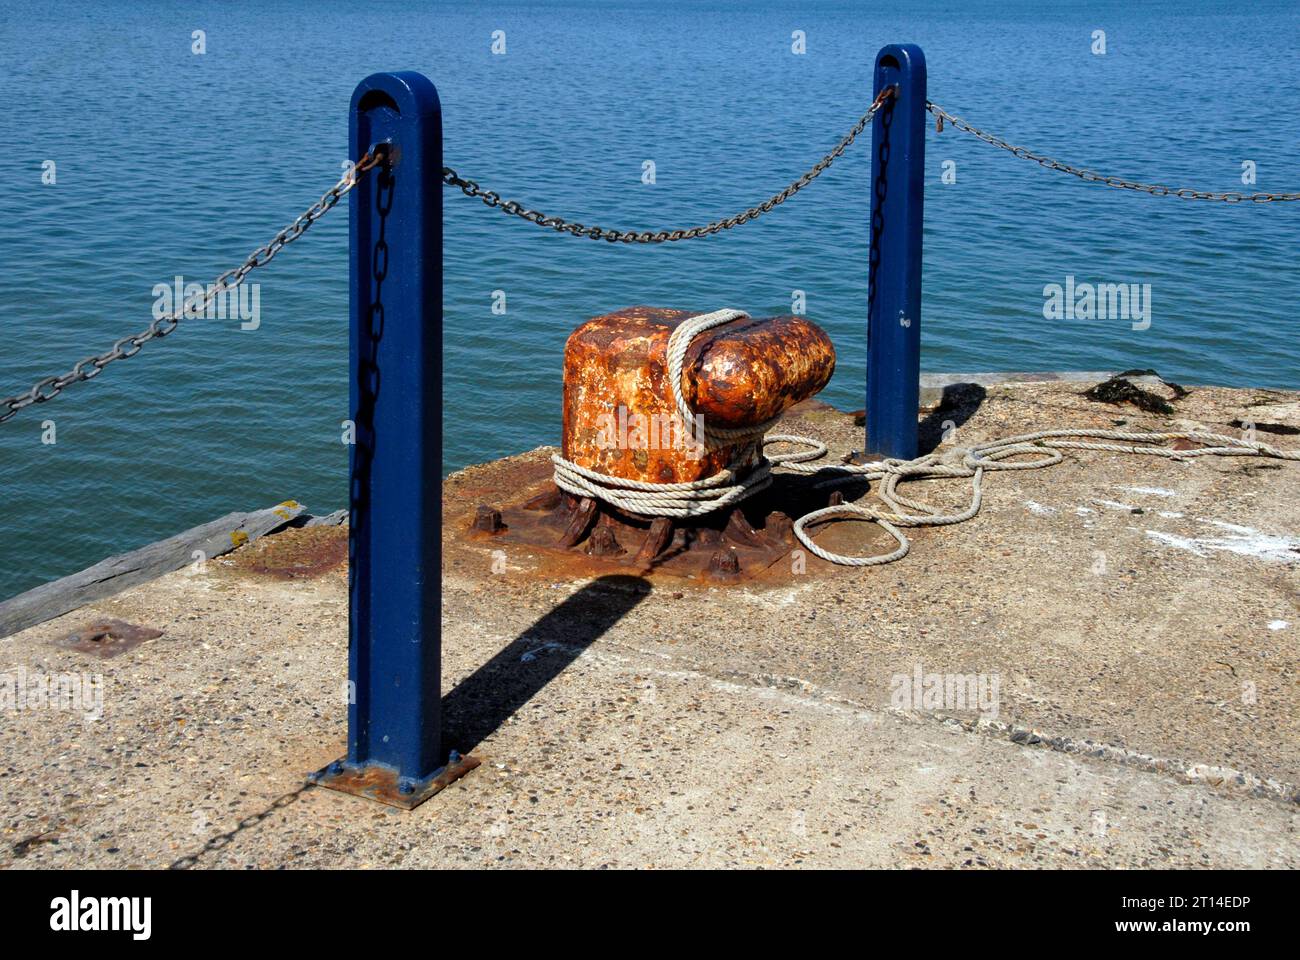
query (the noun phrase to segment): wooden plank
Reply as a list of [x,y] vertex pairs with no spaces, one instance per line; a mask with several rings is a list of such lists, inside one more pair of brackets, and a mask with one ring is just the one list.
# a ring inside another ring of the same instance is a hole
[[40,586],[0,603],[0,639],[78,608],[113,595],[194,562],[197,550],[205,560],[220,556],[287,524],[303,513],[304,507],[294,501],[286,501],[271,508],[250,512],[236,512],[134,551],[106,559],[83,571]]
[[291,525],[296,527],[335,526],[342,525],[348,522],[349,512],[347,508],[338,510],[326,515],[319,516],[303,515],[297,518]]

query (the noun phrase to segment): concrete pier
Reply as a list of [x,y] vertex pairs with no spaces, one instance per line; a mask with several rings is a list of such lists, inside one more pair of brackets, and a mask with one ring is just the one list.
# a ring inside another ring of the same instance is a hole
[[[544,468],[549,448],[454,473],[445,484],[444,715],[449,744],[483,759],[479,768],[412,813],[301,785],[305,774],[342,755],[346,730],[346,528],[324,525],[275,531],[197,569],[185,568],[0,640],[0,670],[32,676],[101,675],[101,710],[12,709],[0,733],[0,866],[16,867],[575,866],[1279,867],[1300,867],[1300,688],[1300,464],[1240,457],[1185,462],[1071,450],[1057,467],[987,476],[983,513],[960,526],[912,531],[912,554],[896,564],[859,571],[808,561],[807,573],[727,586],[665,576],[549,574],[545,556],[465,535],[479,503],[509,497],[519,476]],[[1196,387],[1166,416],[1082,398],[1083,383],[1023,379],[928,390],[921,441],[964,444],[1051,427],[1242,430],[1282,447],[1300,447],[1300,393]],[[808,403],[788,413],[780,430],[820,437],[837,459],[863,443],[855,416]],[[55,643],[86,624],[110,618],[163,633],[106,660]],[[835,550],[875,552],[886,540],[868,525],[841,523],[820,533]],[[914,492],[944,506],[965,501],[963,482],[919,486]]]

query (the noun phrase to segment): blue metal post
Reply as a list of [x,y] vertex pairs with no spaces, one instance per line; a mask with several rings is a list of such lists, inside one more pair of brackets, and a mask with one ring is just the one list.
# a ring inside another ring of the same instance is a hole
[[376,145],[384,145],[386,161],[366,174],[350,194],[351,375],[349,404],[356,433],[350,456],[350,614],[348,756],[315,775],[317,783],[410,809],[478,762],[444,754],[440,728],[442,419],[442,142],[440,102],[434,84],[416,72],[372,74],[355,89],[351,105],[349,148],[355,160]]
[[893,44],[880,49],[875,66],[874,93],[889,85],[897,88],[874,117],[872,132],[872,175],[866,399],[866,454],[911,459],[918,455],[922,249],[926,82],[925,58],[920,48],[913,44]]

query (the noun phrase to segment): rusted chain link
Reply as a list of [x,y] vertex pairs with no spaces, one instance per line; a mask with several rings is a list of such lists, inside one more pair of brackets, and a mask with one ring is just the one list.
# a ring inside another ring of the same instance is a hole
[[1084,168],[1080,168],[1012,144],[972,125],[931,102],[927,101],[926,108],[936,119],[936,130],[941,133],[945,122],[994,146],[1005,150],[1020,158],[1030,160],[1048,169],[1070,174],[1088,182],[1100,183],[1113,187],[1147,193],[1157,196],[1176,196],[1184,199],[1220,201],[1231,203],[1250,201],[1258,203],[1300,200],[1300,193],[1254,193],[1226,192],[1220,193],[1183,188],[1174,188],[1159,184],[1146,184],[1103,174]]
[[361,175],[382,162],[386,148],[379,146],[368,152],[332,187],[317,201],[264,245],[256,250],[239,266],[223,273],[198,296],[186,300],[172,313],[154,320],[142,332],[121,338],[106,352],[80,360],[66,374],[45,377],[27,391],[0,401],[0,424],[6,421],[28,406],[53,399],[71,384],[93,379],[110,363],[135,356],[149,341],[164,337],[173,332],[183,319],[199,317],[218,295],[237,288],[251,271],[270,262],[284,247],[296,240],[317,220],[336,205],[359,182]]
[[461,177],[452,168],[444,168],[442,174],[444,183],[457,187],[468,196],[480,199],[488,206],[558,232],[614,243],[662,243],[702,237],[720,232],[756,219],[792,197],[810,183],[839,158],[861,133],[887,99],[894,93],[895,87],[889,86],[882,89],[866,112],[830,152],[799,178],[779,192],[761,203],[731,217],[686,229],[650,231],[623,230],[591,226],[526,208],[515,200],[503,200],[497,192],[482,189],[477,182]]

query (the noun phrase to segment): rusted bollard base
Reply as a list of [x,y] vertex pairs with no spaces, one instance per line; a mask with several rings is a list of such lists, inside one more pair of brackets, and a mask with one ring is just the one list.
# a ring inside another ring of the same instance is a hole
[[450,762],[424,782],[411,785],[409,792],[403,792],[395,771],[378,765],[354,766],[339,761],[311,774],[308,779],[315,785],[365,798],[407,810],[413,809],[480,765],[481,760],[472,756],[461,756],[454,762]]
[[543,556],[546,576],[587,575],[611,568],[644,575],[664,575],[712,585],[740,584],[760,577],[766,581],[791,580],[822,562],[807,554],[793,534],[792,518],[830,504],[832,495],[828,490],[814,491],[806,478],[777,474],[771,487],[735,507],[692,519],[649,518],[628,514],[598,500],[576,497],[554,487],[550,463],[522,464],[510,464],[509,487],[517,498],[507,503],[481,503],[459,525],[459,536],[478,544],[516,545]]

